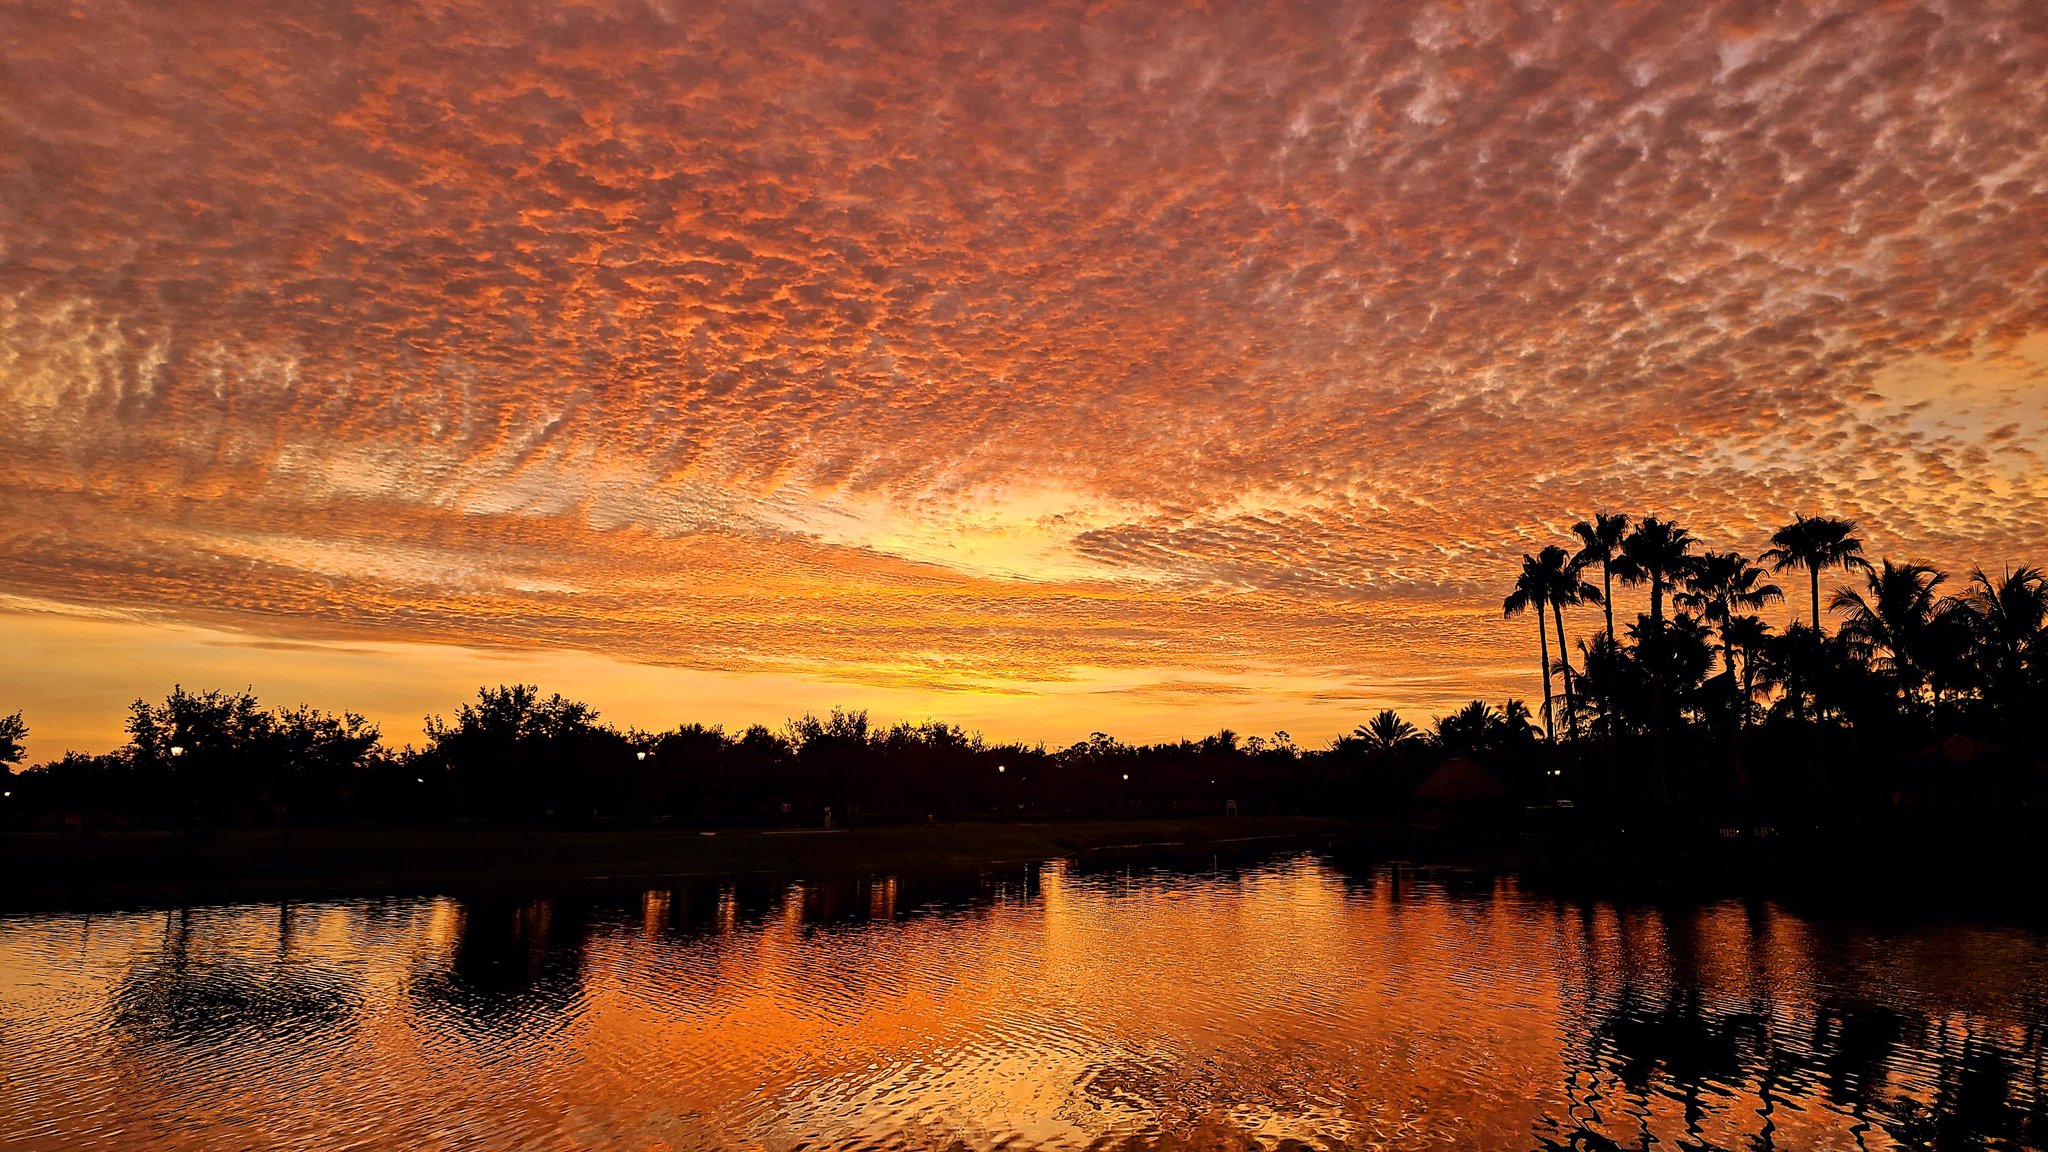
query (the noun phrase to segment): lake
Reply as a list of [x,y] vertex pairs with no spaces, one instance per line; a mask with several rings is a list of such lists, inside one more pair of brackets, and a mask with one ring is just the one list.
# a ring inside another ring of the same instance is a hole
[[1288,855],[1251,862],[1087,869],[1062,861],[1010,872],[821,881],[699,881],[607,900],[399,898],[0,918],[0,1146],[28,1148],[785,1149],[852,1148],[2026,1148],[2048,1139],[2042,1090],[2048,935],[2021,927],[1916,921],[1882,926],[1815,920],[1763,901],[1653,906],[1549,897],[1506,880]]

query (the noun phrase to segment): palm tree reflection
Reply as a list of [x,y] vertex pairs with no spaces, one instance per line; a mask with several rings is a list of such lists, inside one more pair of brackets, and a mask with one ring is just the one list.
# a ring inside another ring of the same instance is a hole
[[1843,1118],[1837,1130],[1860,1147],[1896,1147],[1941,1150],[2041,1147],[2048,1125],[2042,1078],[2044,1036],[2038,1020],[2016,1029],[1969,1017],[1935,1016],[1840,995],[1825,997],[1803,1021],[1797,1003],[1768,995],[1711,997],[1700,978],[1703,959],[1686,954],[1687,925],[1673,921],[1665,972],[1634,969],[1625,954],[1632,947],[1626,932],[1600,946],[1586,933],[1588,978],[1569,989],[1561,1024],[1578,1032],[1565,1043],[1564,1115],[1544,1117],[1534,1134],[1541,1149],[1624,1149],[1667,1143],[1686,1149],[1754,1152],[1802,1143],[1780,1133],[1788,1109],[1808,1125],[1824,1110]]

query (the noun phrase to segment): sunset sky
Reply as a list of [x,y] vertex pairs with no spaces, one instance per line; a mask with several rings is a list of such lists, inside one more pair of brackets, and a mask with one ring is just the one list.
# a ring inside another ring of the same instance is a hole
[[725,3],[243,4],[28,0],[0,9],[0,712],[26,711],[32,759],[116,745],[127,700],[186,687],[253,687],[270,703],[367,710],[399,744],[481,684],[523,679],[587,699],[619,723],[770,722],[840,704],[1059,745],[1101,728],[1132,739],[1281,729],[1318,743],[1391,705],[1419,720],[1473,696],[1538,698],[1533,621],[1498,618],[1517,560],[1598,509],[1674,515],[1712,545],[1755,553],[1794,511],[1854,517],[1871,550],[1958,569],[2048,559],[2048,4],[2009,2],[1378,4]]

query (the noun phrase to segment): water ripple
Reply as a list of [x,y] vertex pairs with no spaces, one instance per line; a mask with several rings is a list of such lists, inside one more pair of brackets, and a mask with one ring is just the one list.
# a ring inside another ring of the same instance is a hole
[[2048,938],[2012,928],[1867,928],[1810,922],[1767,904],[1646,908],[1534,898],[1511,883],[1387,868],[1348,871],[1305,855],[1240,869],[1087,871],[1060,864],[1020,874],[722,883],[650,891],[617,902],[389,900],[194,909],[170,914],[0,919],[0,1146],[42,1149],[279,1147],[801,1149],[1754,1148],[2042,1147],[2048,1123],[2041,1086]]

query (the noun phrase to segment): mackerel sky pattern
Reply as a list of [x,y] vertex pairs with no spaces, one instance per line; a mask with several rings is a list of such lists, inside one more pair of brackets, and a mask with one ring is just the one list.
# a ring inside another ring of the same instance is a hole
[[[1958,567],[2048,561],[2048,5],[2012,2],[1398,4],[578,3],[26,3],[0,11],[0,594],[10,610],[192,624],[295,646],[389,640],[600,653],[634,663],[909,689],[941,716],[962,693],[1034,696],[1100,674],[1128,713],[1190,700],[1226,721],[1235,697],[1278,694],[1337,730],[1369,701],[1428,711],[1471,695],[1536,692],[1525,626],[1497,618],[1515,560],[1597,509],[1675,515],[1716,546],[1754,551],[1795,510],[1855,517],[1878,552]],[[1078,736],[1051,705],[1028,736]]]

